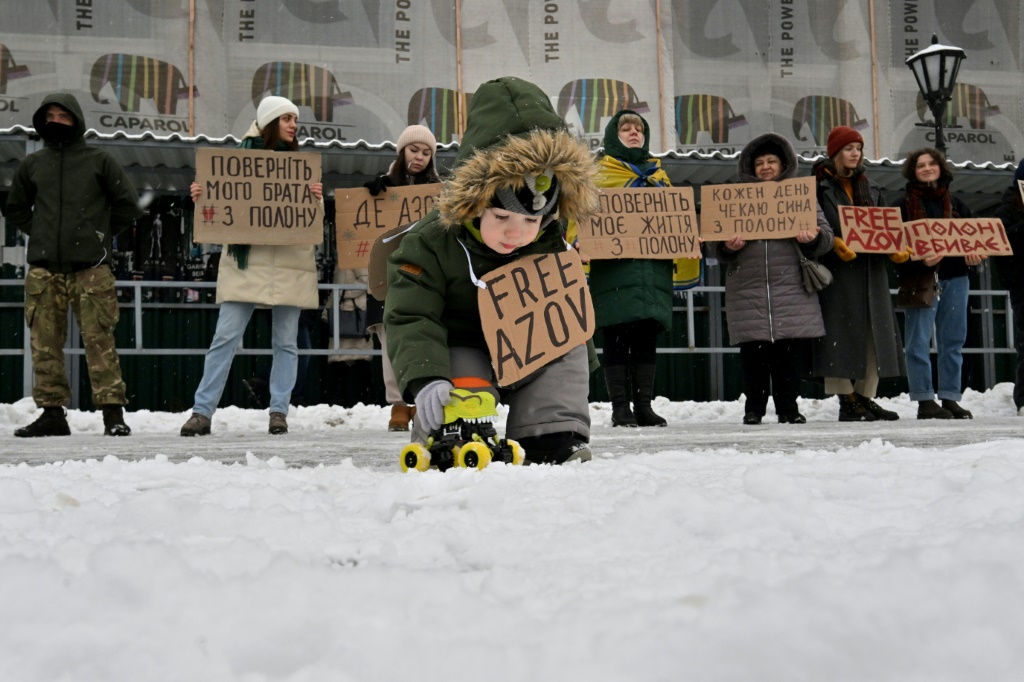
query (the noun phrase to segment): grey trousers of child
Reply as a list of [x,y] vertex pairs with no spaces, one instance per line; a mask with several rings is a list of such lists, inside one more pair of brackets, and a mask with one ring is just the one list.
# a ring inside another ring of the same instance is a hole
[[[576,433],[588,439],[590,434],[589,393],[589,369],[586,345],[580,345],[516,383],[499,390],[494,383],[494,376],[488,354],[476,348],[455,347],[450,349],[450,363],[453,377],[478,377],[491,383],[490,392],[509,409],[504,437],[512,439],[568,432]],[[415,419],[411,434],[411,441],[425,444],[427,434],[420,431]]]

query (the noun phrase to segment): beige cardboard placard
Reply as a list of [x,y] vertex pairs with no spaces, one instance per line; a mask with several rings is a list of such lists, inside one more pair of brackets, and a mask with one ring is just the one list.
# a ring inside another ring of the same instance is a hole
[[856,253],[878,253],[883,254],[896,253],[906,249],[906,236],[904,232],[900,209],[893,207],[865,207],[844,205],[838,207],[843,239],[849,249]]
[[580,257],[574,249],[558,253],[524,257],[488,273],[483,279],[487,286],[479,290],[478,299],[482,328],[485,334],[497,382],[501,386],[507,386],[527,376],[591,338],[595,328],[594,309]]
[[904,223],[909,244],[914,252],[912,257],[916,260],[932,256],[957,256],[982,255],[1005,256],[1013,253],[1001,220],[997,218],[955,218],[951,219],[925,219]]
[[579,248],[590,259],[647,258],[652,259],[673,259],[681,257],[698,257],[700,251],[693,191],[690,187],[665,187],[661,188],[606,188],[599,191],[599,211],[578,224]]
[[413,224],[399,226],[387,231],[375,240],[370,251],[368,267],[368,292],[379,301],[384,301],[387,293],[388,285],[387,265],[389,257],[399,246],[405,233],[412,228]]
[[737,235],[745,240],[794,238],[803,230],[814,230],[817,224],[817,203],[814,177],[801,177],[774,182],[770,181],[706,186],[701,188],[700,236],[705,241],[727,241]]
[[391,187],[374,197],[364,188],[342,188],[335,190],[336,224],[338,268],[368,268],[371,246],[381,234],[398,226],[405,225],[418,221],[433,209],[436,198],[442,188],[440,183]]
[[201,243],[277,245],[320,244],[323,240],[323,207],[309,189],[311,183],[321,182],[321,156],[316,153],[271,152],[263,150],[198,148],[196,152],[196,181],[204,190],[195,207],[194,222],[194,242]]

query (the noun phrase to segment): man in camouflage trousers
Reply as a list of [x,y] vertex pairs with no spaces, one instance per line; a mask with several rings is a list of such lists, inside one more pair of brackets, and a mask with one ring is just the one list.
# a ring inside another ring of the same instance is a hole
[[119,312],[110,264],[112,235],[129,227],[141,215],[137,195],[123,169],[111,155],[84,143],[85,123],[78,101],[68,93],[49,94],[33,116],[33,124],[46,146],[25,158],[16,171],[7,203],[7,221],[29,236],[27,258],[30,267],[25,281],[25,316],[30,332],[34,375],[33,400],[44,412],[33,424],[15,430],[16,437],[70,435],[64,407],[69,403],[71,392],[65,370],[64,345],[67,334],[67,311],[70,304],[81,331],[95,406],[102,409],[105,435],[125,436],[131,433],[123,418],[123,407],[128,402],[113,338]]

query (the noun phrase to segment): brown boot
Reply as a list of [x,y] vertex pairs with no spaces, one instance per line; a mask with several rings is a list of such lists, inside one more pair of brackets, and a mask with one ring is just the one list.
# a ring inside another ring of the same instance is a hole
[[405,431],[409,431],[409,423],[412,417],[412,411],[414,408],[404,404],[394,404],[391,409],[391,416],[388,425],[388,430],[394,432]]

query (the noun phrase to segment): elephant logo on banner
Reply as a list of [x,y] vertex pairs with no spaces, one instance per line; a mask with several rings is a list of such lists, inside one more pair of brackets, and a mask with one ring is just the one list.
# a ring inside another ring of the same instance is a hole
[[454,141],[459,133],[458,129],[461,111],[467,111],[472,97],[472,93],[463,93],[460,98],[458,91],[453,89],[428,87],[416,91],[410,99],[407,120],[409,125],[422,124],[430,129],[438,141],[444,144]]
[[6,94],[7,83],[9,79],[15,79],[30,76],[30,72],[27,66],[17,64],[7,46],[0,43],[0,94]]
[[704,94],[679,95],[675,99],[675,122],[680,144],[687,145],[700,144],[697,140],[699,132],[707,132],[715,144],[728,144],[730,130],[747,124],[745,116],[735,114],[730,103],[724,97]]
[[[794,134],[798,140],[806,142],[810,141],[817,146],[824,146],[830,131],[837,126],[849,126],[859,131],[868,127],[868,122],[859,116],[851,102],[841,98],[827,95],[813,95],[799,99],[795,105],[792,122]],[[804,133],[805,125],[809,131],[811,140]]]
[[557,110],[559,115],[565,118],[570,111],[575,110],[584,132],[590,134],[602,132],[602,119],[610,117],[622,109],[630,109],[642,114],[650,111],[648,104],[640,101],[632,86],[624,81],[592,78],[593,79],[580,79],[567,83],[560,91]]
[[255,107],[266,93],[287,98],[297,105],[312,108],[315,120],[319,122],[333,122],[335,107],[353,104],[354,99],[350,92],[342,92],[334,75],[322,67],[306,64],[280,61],[264,64],[254,73],[252,85],[252,99]]
[[[108,54],[101,57],[94,63],[91,74],[91,94],[97,103],[108,104],[109,100],[101,99],[100,93],[105,85],[110,84],[123,112],[139,112],[141,99],[151,99],[160,114],[174,115],[179,100],[188,99],[189,87],[180,71],[172,64],[152,58],[128,54]],[[193,96],[199,97],[198,90],[192,87]]]
[[[972,129],[986,129],[986,118],[1001,114],[999,107],[991,104],[986,94],[980,87],[964,83],[957,83],[952,94],[952,98],[947,107],[943,125],[948,126],[955,126],[960,118],[966,118]],[[928,109],[922,95],[918,92],[917,99],[917,110],[919,119],[923,123],[927,122],[925,118]]]

